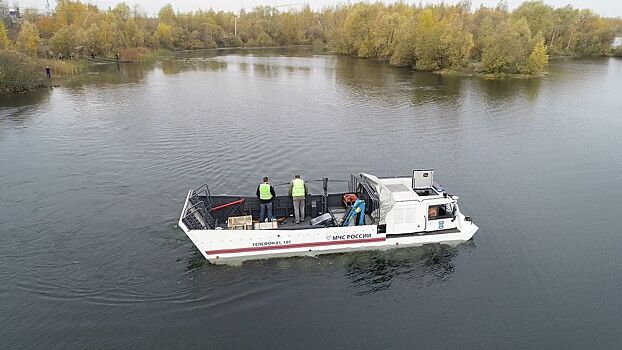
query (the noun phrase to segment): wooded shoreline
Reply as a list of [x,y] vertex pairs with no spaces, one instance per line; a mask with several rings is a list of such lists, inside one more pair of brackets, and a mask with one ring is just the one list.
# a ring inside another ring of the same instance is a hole
[[[48,11],[30,9],[10,10],[5,0],[0,1],[0,93],[30,90],[34,84],[28,76],[40,77],[43,63],[58,66],[51,68],[56,74],[76,74],[84,69],[83,64],[77,65],[70,61],[59,63],[49,58],[76,56],[113,58],[119,52],[121,61],[152,62],[172,51],[203,49],[223,50],[230,49],[278,48],[303,45],[326,49],[334,53],[374,59],[423,71],[490,77],[539,76],[545,74],[550,56],[595,56],[622,55],[622,46],[613,48],[614,37],[622,32],[622,19],[601,17],[589,10],[574,9],[570,6],[554,8],[539,1],[527,1],[512,11],[502,3],[494,8],[482,7],[472,9],[469,1],[462,1],[455,5],[420,5],[372,3],[359,3],[335,6],[314,12],[308,5],[299,10],[279,11],[277,7],[259,6],[250,11],[242,10],[238,13],[209,11],[175,12],[171,5],[165,5],[155,17],[150,17],[137,6],[131,8],[123,2],[108,10],[101,10],[96,6],[78,1],[58,0],[55,9]],[[19,61],[24,73],[12,70],[13,61]]]

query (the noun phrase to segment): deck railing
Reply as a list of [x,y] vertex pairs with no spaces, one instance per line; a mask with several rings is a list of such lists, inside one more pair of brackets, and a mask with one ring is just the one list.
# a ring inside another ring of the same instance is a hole
[[380,203],[378,195],[374,187],[369,184],[367,178],[359,174],[358,175],[352,174],[350,184],[349,191],[353,193],[361,193],[363,196],[366,203],[367,208],[369,208],[369,215],[373,218],[375,222],[379,222],[380,218]]
[[189,229],[214,229],[218,224],[218,220],[210,211],[212,204],[210,191],[208,186],[206,184],[193,191],[191,195],[188,199],[188,203],[185,214],[183,218],[184,223],[188,226]]

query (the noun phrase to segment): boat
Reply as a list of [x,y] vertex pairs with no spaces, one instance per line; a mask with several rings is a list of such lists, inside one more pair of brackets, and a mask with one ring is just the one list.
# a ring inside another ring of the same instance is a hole
[[111,59],[99,57],[91,58],[93,57],[84,57],[86,60],[91,62],[98,63],[106,64],[113,63],[133,63],[133,61],[127,60],[123,60]]
[[[366,250],[380,250],[429,244],[445,244],[453,246],[471,240],[478,228],[469,216],[463,215],[458,205],[459,196],[448,194],[442,186],[434,182],[434,170],[412,170],[412,175],[397,177],[378,177],[366,173],[352,174],[347,181],[321,179],[322,193],[307,195],[305,201],[305,220],[298,224],[294,222],[292,197],[287,195],[278,195],[273,201],[275,221],[259,222],[260,202],[256,196],[212,195],[208,184],[188,191],[178,224],[199,251],[212,264],[235,264],[250,260],[298,256],[308,256]],[[347,184],[348,192],[328,191],[335,183]]]

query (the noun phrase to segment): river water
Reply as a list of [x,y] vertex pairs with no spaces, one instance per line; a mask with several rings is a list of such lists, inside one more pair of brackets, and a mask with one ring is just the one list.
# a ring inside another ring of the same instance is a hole
[[[549,77],[499,81],[418,73],[372,61],[300,51],[192,52],[154,65],[101,65],[84,77],[63,81],[58,89],[0,98],[0,338],[3,348],[80,349],[117,348],[289,349],[296,348],[617,348],[622,341],[620,322],[622,311],[622,236],[619,214],[622,203],[622,84],[622,59],[552,60]],[[346,179],[350,173],[363,171],[383,176],[406,175],[414,168],[435,168],[437,181],[461,198],[461,208],[480,228],[473,241],[454,248],[440,246],[249,262],[239,266],[213,266],[206,262],[176,224],[187,190],[208,182],[214,193],[252,193],[264,174],[277,182],[287,182],[295,172],[310,180],[322,178]]]

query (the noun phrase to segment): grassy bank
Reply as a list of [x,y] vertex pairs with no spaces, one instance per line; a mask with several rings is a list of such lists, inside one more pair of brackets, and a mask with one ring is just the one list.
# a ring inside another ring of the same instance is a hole
[[463,69],[445,69],[433,72],[437,74],[452,76],[469,77],[478,77],[483,79],[492,80],[508,79],[519,78],[534,78],[546,76],[548,72],[542,72],[535,74],[506,73],[488,73],[482,72],[477,70],[472,67],[466,67]]
[[37,61],[27,56],[12,50],[2,50],[0,53],[0,94],[5,94],[30,91],[46,85],[45,75],[45,71],[40,69]]
[[[148,63],[154,63],[155,61],[168,58],[172,56],[172,51],[163,49],[153,50],[143,47],[136,47],[134,48],[125,48],[119,50],[120,59],[125,62]],[[114,57],[108,57],[112,59],[117,59]]]
[[84,62],[67,60],[65,61],[33,58],[11,49],[0,50],[0,94],[7,94],[31,91],[38,88],[47,87],[51,85],[51,81],[46,76],[46,67],[50,68],[53,77],[64,77],[78,74],[86,70],[87,64]]
[[[34,58],[10,48],[8,49],[0,49],[0,94],[7,94],[27,92],[40,88],[46,88],[52,86],[52,81],[56,78],[75,76],[85,72],[92,63],[84,59],[73,59],[65,60]],[[142,47],[119,50],[121,59],[126,62],[128,61],[140,63],[153,63],[158,60],[169,58],[173,56],[173,52],[169,50],[152,50]],[[50,68],[52,79],[48,79],[46,75],[46,67]],[[113,62],[116,57],[106,57]]]

